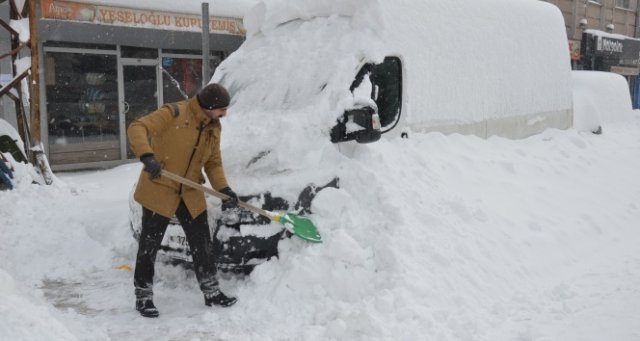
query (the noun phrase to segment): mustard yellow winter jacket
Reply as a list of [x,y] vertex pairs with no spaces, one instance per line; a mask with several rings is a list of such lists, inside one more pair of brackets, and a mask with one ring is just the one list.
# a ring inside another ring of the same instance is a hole
[[[149,153],[154,154],[157,161],[161,163],[163,169],[199,183],[204,183],[203,168],[212,186],[217,190],[228,186],[223,167],[220,149],[221,126],[219,120],[211,120],[203,113],[195,97],[188,100],[162,106],[160,109],[138,119],[130,124],[127,132],[130,145],[137,158]],[[180,184],[165,177],[150,179],[149,173],[142,170],[134,194],[135,200],[148,209],[169,218],[174,215],[181,199],[184,201],[192,217],[196,217],[206,210],[206,202],[203,192]]]

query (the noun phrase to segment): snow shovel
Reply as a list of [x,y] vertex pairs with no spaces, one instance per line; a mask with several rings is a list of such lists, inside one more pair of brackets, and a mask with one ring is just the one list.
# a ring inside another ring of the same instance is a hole
[[[307,241],[315,243],[321,243],[322,241],[321,236],[311,220],[306,217],[297,215],[292,213],[287,213],[282,215],[256,207],[239,200],[238,205],[255,213],[266,217],[273,221],[279,222],[285,226],[285,228],[300,238]],[[190,180],[162,169],[161,174],[166,177],[177,182],[202,191],[223,200],[228,198],[228,196],[213,189],[199,184]]]

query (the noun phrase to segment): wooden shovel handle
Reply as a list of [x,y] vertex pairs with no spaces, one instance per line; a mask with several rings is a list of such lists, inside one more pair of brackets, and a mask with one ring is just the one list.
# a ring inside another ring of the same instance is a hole
[[[172,173],[165,170],[160,171],[162,175],[170,179],[195,189],[197,189],[223,200],[230,197],[211,188],[202,185],[195,182]],[[272,220],[276,220],[276,214],[271,212],[251,205],[242,201],[238,201],[238,205],[243,208],[247,209],[255,213],[266,217]]]

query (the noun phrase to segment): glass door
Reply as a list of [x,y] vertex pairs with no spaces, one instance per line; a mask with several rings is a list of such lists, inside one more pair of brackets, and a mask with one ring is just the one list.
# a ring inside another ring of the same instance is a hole
[[[123,93],[122,112],[124,113],[125,121],[125,131],[129,124],[138,118],[156,110],[159,106],[160,100],[158,97],[158,66],[156,61],[139,61],[141,60],[128,61],[122,60]],[[136,158],[129,147],[127,142],[127,154],[128,158]]]

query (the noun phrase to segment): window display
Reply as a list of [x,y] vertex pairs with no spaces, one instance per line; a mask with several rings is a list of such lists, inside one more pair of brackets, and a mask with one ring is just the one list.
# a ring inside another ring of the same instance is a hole
[[45,61],[46,105],[48,116],[48,126],[50,159],[53,164],[60,164],[116,160],[120,160],[120,146],[117,73],[117,59],[115,55],[56,52],[45,52]]
[[175,58],[171,57],[162,57],[163,77],[163,95],[165,102],[176,102],[193,96],[202,85],[202,59]]
[[[176,102],[194,96],[202,86],[202,58],[188,58],[162,57],[163,88],[163,97],[165,103]],[[210,70],[213,72],[222,59],[219,55],[211,55],[210,64]]]
[[[147,114],[156,110],[159,106],[157,95],[157,65],[123,65],[124,95],[124,109],[127,128],[131,122]],[[127,158],[134,158],[136,157],[128,145],[127,148]]]

